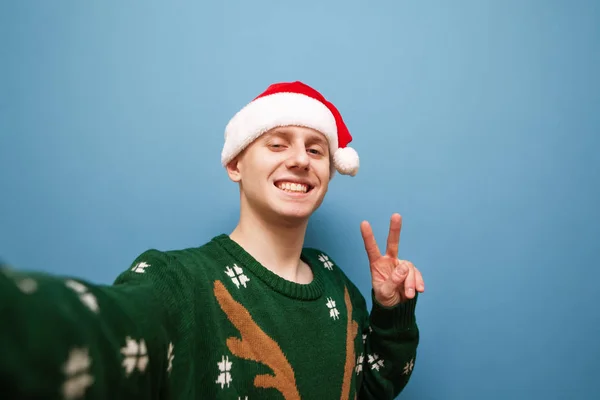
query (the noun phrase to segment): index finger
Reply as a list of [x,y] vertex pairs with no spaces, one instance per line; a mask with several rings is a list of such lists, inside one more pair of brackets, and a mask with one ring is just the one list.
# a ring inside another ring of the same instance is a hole
[[390,257],[395,259],[398,258],[398,252],[400,237],[400,233],[402,225],[402,217],[398,213],[394,213],[390,220],[390,227],[387,242],[386,254]]
[[370,225],[367,221],[363,221],[360,226],[365,248],[370,264],[374,263],[377,259],[381,257],[380,251],[378,247]]

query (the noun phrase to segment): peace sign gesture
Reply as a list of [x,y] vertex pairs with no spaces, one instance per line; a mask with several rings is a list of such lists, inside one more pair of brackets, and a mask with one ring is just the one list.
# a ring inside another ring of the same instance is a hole
[[421,274],[411,262],[398,259],[398,251],[402,219],[399,214],[393,214],[391,218],[386,253],[381,255],[370,225],[366,220],[362,222],[360,228],[369,261],[375,298],[381,305],[391,307],[415,297],[415,291],[424,292],[424,282]]

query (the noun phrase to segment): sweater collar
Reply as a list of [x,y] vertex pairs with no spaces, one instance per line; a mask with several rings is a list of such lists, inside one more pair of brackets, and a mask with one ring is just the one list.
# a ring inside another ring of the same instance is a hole
[[305,300],[311,300],[319,298],[323,292],[323,288],[322,269],[317,267],[314,260],[308,255],[308,251],[304,248],[301,254],[301,258],[311,269],[313,273],[313,280],[307,284],[301,284],[287,280],[274,273],[265,267],[235,241],[225,234],[221,234],[211,239],[247,270],[251,271],[252,274],[274,290],[285,296],[296,299]]

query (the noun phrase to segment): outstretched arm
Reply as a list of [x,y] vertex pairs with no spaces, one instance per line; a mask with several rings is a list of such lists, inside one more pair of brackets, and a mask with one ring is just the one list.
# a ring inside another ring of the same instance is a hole
[[0,390],[6,399],[21,398],[67,399],[89,398],[111,398],[123,393],[132,398],[153,398],[166,389],[165,378],[171,368],[172,345],[177,333],[172,327],[177,316],[165,305],[165,294],[172,288],[183,284],[184,277],[173,273],[169,267],[169,262],[160,252],[148,251],[142,255],[110,286],[92,284],[80,279],[33,272],[20,272],[5,268],[0,269],[0,381]]

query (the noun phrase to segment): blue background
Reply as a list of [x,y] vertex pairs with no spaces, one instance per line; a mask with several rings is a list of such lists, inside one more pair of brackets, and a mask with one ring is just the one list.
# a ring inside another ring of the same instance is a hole
[[166,249],[199,245],[221,232],[229,233],[237,220],[238,194],[219,163],[225,123],[242,106],[274,81],[302,80],[318,89],[341,109],[354,137],[353,145],[361,156],[361,172],[354,178],[337,175],[324,204],[311,221],[307,245],[322,247],[343,267],[368,298],[371,279],[359,229],[360,220],[369,219],[383,248],[391,213],[400,212],[404,218],[399,257],[412,260],[425,276],[427,291],[417,306],[422,339],[413,377],[400,399],[598,399],[600,366],[599,256],[600,244],[600,78],[600,3],[596,1],[270,1],[218,1],[158,2],[4,1],[0,6],[0,257],[17,267],[85,278],[100,283],[109,283],[142,251],[151,247]]

